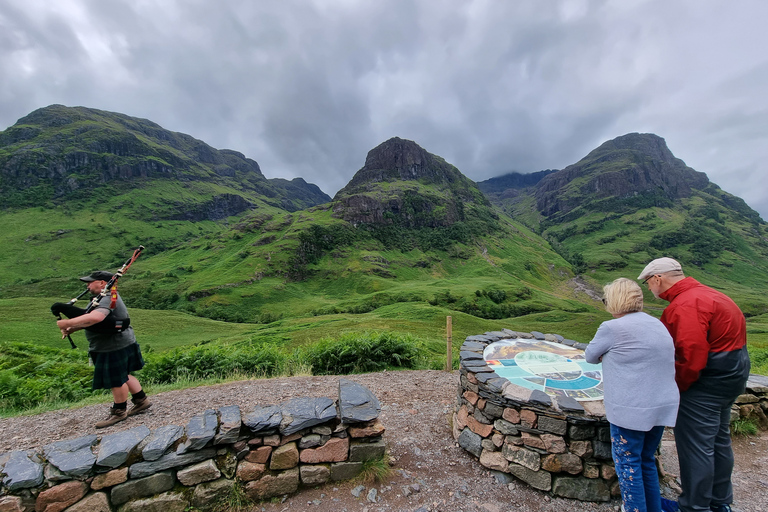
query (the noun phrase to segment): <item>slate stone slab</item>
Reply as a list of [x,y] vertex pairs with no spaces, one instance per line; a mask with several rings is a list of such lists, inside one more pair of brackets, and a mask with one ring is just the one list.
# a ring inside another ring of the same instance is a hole
[[357,423],[370,421],[378,417],[381,411],[381,406],[379,401],[369,389],[355,382],[345,379],[339,379],[339,411],[342,423]]
[[560,342],[563,344],[567,346],[574,346],[575,343],[577,343],[576,341],[568,339],[564,339]]
[[473,335],[466,338],[465,337],[465,341],[472,341],[484,343],[486,344],[490,341],[488,337],[481,335]]
[[558,396],[556,399],[558,407],[563,411],[570,412],[583,412],[585,411],[582,405],[572,397],[562,396]]
[[746,387],[749,390],[753,392],[764,392],[768,391],[768,377],[760,375],[754,374],[750,374],[748,380]]
[[110,498],[113,506],[119,506],[133,499],[149,497],[169,490],[173,488],[175,484],[175,478],[172,472],[164,472],[155,474],[141,480],[129,481],[118,485],[111,489]]
[[531,334],[536,339],[545,340],[545,334],[537,331],[531,331],[530,335]]
[[483,358],[482,351],[472,351],[464,350],[459,353],[460,358],[462,361],[477,360],[482,360]]
[[235,405],[222,407],[218,411],[220,423],[219,424],[219,430],[214,439],[214,445],[225,444],[231,444],[237,441],[240,435],[242,423],[240,408]]
[[74,439],[57,442],[43,447],[43,452],[47,460],[64,474],[75,477],[84,475],[90,471],[96,462],[96,457],[90,448],[97,442],[97,435],[91,435]]
[[547,406],[552,406],[552,400],[550,396],[541,390],[536,389],[532,391],[528,401]]
[[488,344],[477,342],[469,342],[465,341],[461,346],[460,350],[462,351],[466,350],[471,351],[483,351]]
[[165,454],[172,444],[183,436],[184,432],[184,428],[177,425],[169,425],[160,427],[153,432],[148,442],[144,447],[142,451],[142,456],[145,461],[153,461],[158,459]]
[[485,383],[491,380],[491,379],[500,378],[495,372],[491,371],[492,372],[478,373],[477,372],[476,377],[479,382],[484,383]]
[[28,488],[36,487],[42,484],[44,479],[42,464],[32,461],[29,457],[27,452],[21,451],[12,451],[5,465],[4,470],[6,475],[3,479],[4,484],[8,490],[13,491]]
[[337,414],[335,402],[328,398],[317,398],[303,397],[290,400],[281,406],[281,410],[283,418],[280,427],[280,432],[284,435],[289,435],[312,426],[317,425],[336,418]]
[[126,431],[104,436],[100,443],[96,464],[103,467],[116,468],[125,462],[133,449],[142,441],[150,435],[150,429],[143,425]]
[[270,405],[266,406],[258,406],[251,412],[246,415],[243,422],[253,433],[258,433],[263,431],[274,430],[278,428],[282,421],[282,412],[280,406],[276,405]]
[[213,447],[183,454],[170,453],[155,461],[135,463],[129,467],[129,472],[130,478],[142,478],[169,469],[177,467],[190,465],[208,459],[213,459],[216,455],[216,451]]
[[197,415],[191,418],[186,427],[186,432],[187,440],[177,448],[177,454],[182,454],[187,452],[201,449],[215,436],[218,425],[218,417],[214,409],[208,409],[201,415]]
[[482,437],[472,432],[469,428],[465,428],[461,433],[458,440],[459,445],[464,449],[477,457],[480,457],[482,450]]

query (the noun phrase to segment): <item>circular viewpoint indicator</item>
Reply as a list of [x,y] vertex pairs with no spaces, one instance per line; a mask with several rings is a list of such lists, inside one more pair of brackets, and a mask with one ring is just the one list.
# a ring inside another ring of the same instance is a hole
[[583,351],[564,345],[543,340],[517,339],[506,339],[491,344],[486,347],[483,354],[487,364],[498,375],[523,388],[540,390],[552,396],[565,396],[582,401],[603,400],[602,371],[601,364],[591,364],[586,362]]

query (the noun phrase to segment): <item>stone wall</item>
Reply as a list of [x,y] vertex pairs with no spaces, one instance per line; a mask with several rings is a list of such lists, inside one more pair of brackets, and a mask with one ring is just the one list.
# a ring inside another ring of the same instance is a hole
[[237,405],[207,410],[191,419],[186,426],[168,425],[151,431],[145,426],[99,437],[94,435],[48,444],[39,450],[15,451],[0,455],[2,486],[0,490],[0,512],[97,512],[162,510],[166,512],[182,512],[191,506],[201,510],[210,509],[244,494],[248,499],[259,500],[295,492],[301,487],[352,478],[362,471],[364,461],[381,457],[386,452],[382,436],[384,428],[378,420],[381,404],[367,388],[345,379],[340,379],[338,401],[327,398],[297,398],[279,405],[259,406],[244,414]]
[[457,405],[453,423],[454,436],[465,450],[479,458],[480,464],[492,470],[510,474],[535,488],[558,496],[588,501],[608,501],[619,494],[618,482],[612,460],[609,428],[602,401],[579,402],[569,397],[551,397],[542,391],[524,389],[499,376],[487,366],[483,357],[483,351],[488,344],[504,339],[538,339],[562,344],[583,350],[587,346],[552,334],[514,332],[506,330],[467,337],[460,350],[460,380]]
[[768,417],[766,416],[768,412],[768,377],[760,375],[751,374],[747,383],[745,394],[738,397],[731,411],[731,423],[740,418],[754,421],[763,430],[768,430]]
[[[479,459],[480,464],[492,470],[510,474],[537,489],[559,496],[588,501],[607,501],[620,494],[612,459],[609,428],[602,400],[580,402],[568,397],[551,397],[542,391],[522,389],[496,374],[486,363],[482,353],[489,344],[504,339],[539,339],[583,350],[588,345],[565,339],[557,334],[525,333],[506,330],[467,337],[460,349],[460,380],[456,410],[453,419],[453,434],[463,448]],[[738,398],[732,408],[731,421],[746,417],[756,422],[764,430],[768,430],[768,377],[752,374],[748,382],[746,392]]]

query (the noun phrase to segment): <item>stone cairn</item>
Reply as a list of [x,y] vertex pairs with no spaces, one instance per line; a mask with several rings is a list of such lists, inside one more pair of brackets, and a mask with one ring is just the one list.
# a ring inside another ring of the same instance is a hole
[[[491,470],[513,475],[535,488],[558,496],[588,501],[607,501],[620,495],[612,459],[609,428],[602,400],[580,402],[568,397],[551,397],[542,391],[524,389],[499,376],[486,365],[483,354],[486,345],[504,339],[536,339],[559,343],[582,350],[588,346],[555,334],[527,333],[505,330],[467,337],[460,350],[460,381],[456,411],[453,417],[453,433],[462,448],[479,458],[480,463]],[[768,430],[768,377],[751,374],[744,394],[738,397],[731,410],[731,423],[740,418],[755,421],[762,430]]]
[[522,388],[499,376],[486,365],[483,354],[486,345],[504,339],[538,339],[562,344],[583,350],[586,345],[552,334],[518,332],[505,330],[467,337],[460,350],[460,381],[457,406],[453,419],[453,433],[460,446],[479,459],[479,463],[491,470],[513,475],[533,487],[557,496],[587,501],[608,501],[620,493],[611,453],[610,433],[602,400],[579,402],[569,397],[551,397],[542,391]]
[[190,419],[186,427],[167,425],[152,431],[143,426],[101,437],[94,435],[48,444],[38,451],[15,451],[0,455],[2,486],[0,490],[0,512],[50,512],[66,510],[70,512],[134,512],[150,510],[185,511],[191,506],[204,510],[225,504],[240,492],[254,501],[296,492],[301,485],[310,486],[356,477],[362,470],[364,461],[384,457],[383,427],[378,418],[381,408],[378,400],[367,388],[345,379],[339,380],[338,402],[328,398],[296,398],[279,405],[259,406],[243,415],[238,406],[227,406],[216,410],[210,409]]

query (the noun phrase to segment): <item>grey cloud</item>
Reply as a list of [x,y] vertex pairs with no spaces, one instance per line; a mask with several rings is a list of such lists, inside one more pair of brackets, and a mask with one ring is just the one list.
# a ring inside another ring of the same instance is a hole
[[0,127],[8,126],[30,111],[52,103],[89,106],[150,119],[167,128],[193,135],[216,147],[235,149],[258,161],[266,176],[305,177],[333,196],[363,164],[367,151],[392,136],[409,138],[452,163],[478,181],[510,171],[530,172],[572,164],[604,141],[632,131],[653,132],[665,138],[675,154],[768,217],[768,188],[761,177],[766,158],[768,59],[762,50],[768,42],[760,21],[768,15],[768,5],[759,0],[737,2],[640,0],[635,2],[539,1],[494,2],[458,0],[431,2],[415,0],[325,2],[298,0],[274,2],[184,0],[156,2],[81,0],[9,0],[0,5]]

